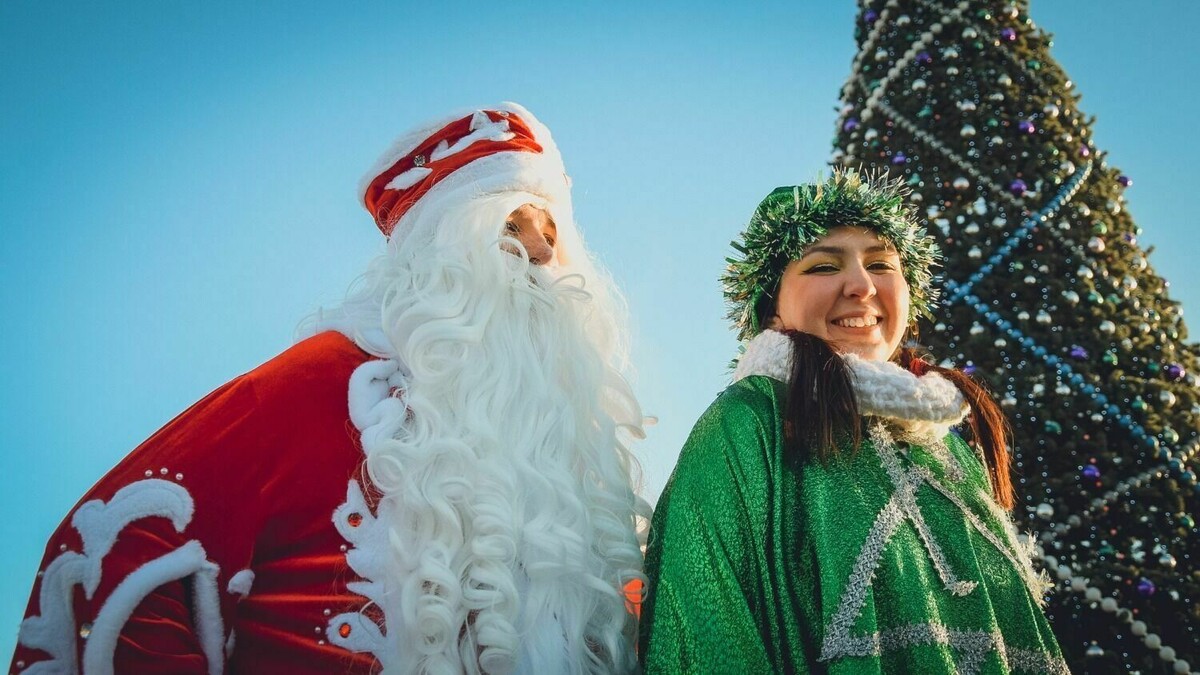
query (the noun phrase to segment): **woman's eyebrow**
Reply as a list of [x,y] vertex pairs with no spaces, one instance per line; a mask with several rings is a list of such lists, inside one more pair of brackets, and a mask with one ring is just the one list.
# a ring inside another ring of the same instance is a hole
[[803,258],[815,253],[825,253],[838,256],[842,255],[846,252],[845,248],[832,246],[813,246],[806,251],[802,257]]
[[[822,246],[818,245],[809,248],[804,254],[801,259],[805,258],[814,253],[825,253],[837,256],[841,256],[847,254],[847,249],[843,247],[831,246]],[[864,249],[864,253],[877,253],[881,252],[888,253],[894,253],[895,249],[889,245],[881,243]]]

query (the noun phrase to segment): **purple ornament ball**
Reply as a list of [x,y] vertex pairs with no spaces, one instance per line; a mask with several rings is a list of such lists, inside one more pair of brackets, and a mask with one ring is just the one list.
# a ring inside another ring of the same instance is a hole
[[1088,354],[1087,350],[1080,346],[1073,346],[1070,350],[1069,354],[1072,358],[1079,359],[1084,359],[1088,358]]
[[1123,187],[1128,187],[1132,186],[1133,182],[1131,178],[1125,175],[1121,175],[1117,177],[1117,182]]
[[1027,184],[1022,179],[1014,179],[1009,186],[1009,191],[1019,197],[1024,195],[1028,188]]
[[1079,156],[1086,157],[1090,156],[1091,152],[1090,148],[1085,145],[1081,145],[1078,151]]
[[1017,39],[1017,35],[1016,31],[1012,28],[1006,28],[1001,31],[1001,35],[1002,39],[1009,42],[1013,42]]
[[1031,134],[1036,131],[1036,127],[1030,120],[1024,120],[1019,123],[1018,127],[1020,131],[1024,133]]
[[1168,379],[1173,380],[1182,380],[1186,374],[1185,369],[1179,364],[1173,363],[1166,366],[1164,372]]
[[847,132],[852,131],[859,126],[859,121],[855,118],[849,118],[844,122],[843,126],[843,130]]
[[863,21],[866,23],[873,23],[877,20],[879,15],[875,10],[869,10],[863,14]]
[[907,160],[906,155],[902,152],[898,151],[892,156],[891,163],[894,165],[899,165],[904,164]]
[[1150,579],[1142,578],[1138,584],[1137,589],[1140,594],[1147,597],[1153,595],[1156,589],[1155,585]]
[[916,61],[921,64],[929,64],[932,62],[932,58],[928,51],[923,51],[918,53],[916,57]]

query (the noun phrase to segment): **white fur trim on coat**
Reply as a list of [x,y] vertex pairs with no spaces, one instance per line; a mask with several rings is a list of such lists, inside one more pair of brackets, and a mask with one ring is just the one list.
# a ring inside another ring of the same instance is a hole
[[785,335],[775,330],[766,330],[748,342],[744,352],[739,359],[733,378],[735,382],[752,375],[761,375],[786,383],[790,381],[793,362],[792,353],[792,341]]
[[114,658],[116,646],[122,630],[139,604],[156,589],[169,582],[192,578],[193,590],[195,634],[206,659],[210,675],[220,675],[224,669],[224,646],[225,638],[219,603],[216,579],[219,572],[218,565],[207,560],[206,552],[199,541],[191,540],[182,546],[143,565],[126,577],[112,592],[93,621],[90,635],[85,645],[83,655],[83,673],[114,674]]
[[[843,358],[852,375],[852,381],[861,414],[895,420],[915,435],[941,437],[950,427],[962,422],[969,410],[962,394],[954,384],[937,373],[931,373],[918,377],[893,362],[867,360],[853,354],[842,354]],[[793,362],[791,339],[778,331],[766,330],[748,342],[735,372],[734,382],[752,375],[762,375],[785,383],[790,381]]]
[[[381,521],[370,507],[358,479],[350,478],[347,484],[346,500],[332,513],[333,526],[348,544],[345,550],[347,565],[364,580],[347,582],[347,589],[365,598],[364,606],[377,606],[383,613],[387,631],[402,632],[401,613],[395,607],[399,594],[384,587],[385,570],[392,555],[385,518]],[[407,383],[406,371],[396,359],[367,360],[355,370],[349,380],[348,401],[351,421],[360,432],[364,449],[393,436],[404,417],[394,409],[406,407],[402,397]],[[332,644],[352,652],[372,654],[386,670],[399,660],[397,640],[388,641],[379,625],[360,611],[349,611],[330,617],[325,628],[325,637]],[[350,629],[342,636],[343,624]]]
[[[81,537],[83,552],[67,550],[52,561],[43,574],[39,596],[40,615],[27,617],[20,626],[18,640],[23,646],[48,652],[52,659],[31,665],[25,673],[74,673],[80,671],[77,650],[78,629],[74,609],[75,586],[82,586],[86,598],[93,598],[102,578],[103,562],[124,529],[136,521],[147,517],[165,517],[178,532],[183,532],[193,517],[195,504],[186,488],[159,478],[135,481],[119,490],[107,502],[97,499],[83,503],[70,521]],[[208,559],[201,543],[192,539],[171,552],[149,561],[127,575],[105,599],[96,616],[92,618],[82,656],[82,672],[103,674],[113,672],[113,657],[121,631],[137,606],[160,585],[189,577],[193,583],[194,618],[197,637],[206,658],[210,675],[218,675],[224,670],[223,645],[225,640],[216,581],[220,568]]]

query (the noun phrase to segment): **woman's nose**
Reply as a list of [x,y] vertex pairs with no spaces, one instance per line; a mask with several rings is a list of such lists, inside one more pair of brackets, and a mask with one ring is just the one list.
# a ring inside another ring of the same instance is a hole
[[869,298],[875,295],[876,291],[874,284],[874,280],[869,271],[861,267],[857,267],[848,270],[846,279],[843,290],[844,294],[850,297]]

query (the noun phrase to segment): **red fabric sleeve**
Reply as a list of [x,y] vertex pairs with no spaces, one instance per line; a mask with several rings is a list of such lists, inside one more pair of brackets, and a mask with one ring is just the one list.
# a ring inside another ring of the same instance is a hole
[[172,582],[160,587],[143,601],[123,628],[114,657],[114,672],[162,675],[207,673],[207,660],[201,651],[195,636],[192,620],[192,607],[183,582]]
[[[222,470],[235,456],[255,453],[260,435],[255,426],[256,398],[252,384],[244,376],[226,384],[178,416],[120,462],[89,491],[50,539],[28,607],[13,661],[14,667],[50,660],[84,671],[89,658],[111,662],[116,673],[208,673],[208,659],[196,625],[199,617],[208,629],[208,653],[223,659],[223,646],[236,598],[223,591],[230,574],[248,565],[262,510],[247,495],[257,490]],[[228,518],[231,508],[240,514],[238,521]],[[94,592],[88,597],[89,573],[90,568]]]
[[348,480],[359,477],[362,456],[347,408],[347,386],[352,371],[370,357],[339,333],[325,333],[300,343],[247,374],[219,388],[166,425],[113,468],[85,496],[50,539],[18,639],[12,670],[51,660],[64,672],[86,671],[85,662],[112,664],[115,673],[208,673],[211,659],[225,662],[226,671],[260,675],[373,671],[373,655],[347,652],[323,639],[329,616],[361,607],[366,600],[349,590],[344,540],[331,522],[333,512],[345,499]]

